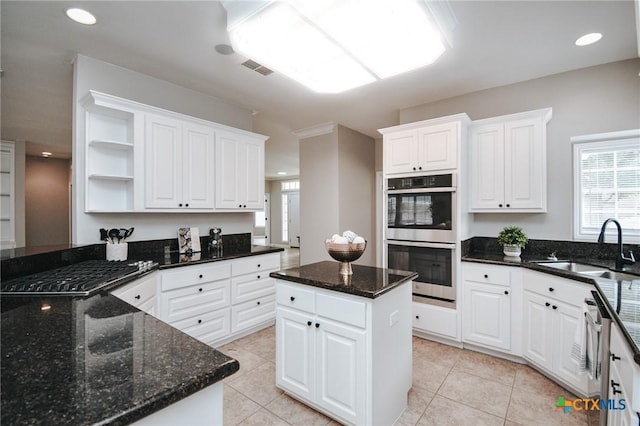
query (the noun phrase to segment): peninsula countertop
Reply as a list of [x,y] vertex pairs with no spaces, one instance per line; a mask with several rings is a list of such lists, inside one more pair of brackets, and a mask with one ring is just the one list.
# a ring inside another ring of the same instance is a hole
[[341,263],[332,261],[324,261],[271,273],[270,276],[274,278],[297,283],[373,299],[378,297],[406,282],[412,280],[419,275],[415,272],[403,271],[352,264],[353,275],[343,275],[339,273]]

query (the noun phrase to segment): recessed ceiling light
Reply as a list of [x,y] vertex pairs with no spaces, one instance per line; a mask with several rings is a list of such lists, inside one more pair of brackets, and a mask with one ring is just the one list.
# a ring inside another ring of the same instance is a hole
[[234,53],[235,53],[231,45],[225,44],[219,44],[214,47],[214,48],[217,52],[223,55],[230,55]]
[[602,34],[600,33],[589,33],[578,38],[575,42],[576,46],[581,46],[579,47],[590,45],[597,42],[602,38]]
[[53,154],[50,152],[43,151],[41,154],[43,157],[47,158],[51,156]]
[[94,25],[97,21],[94,15],[87,11],[82,9],[76,8],[71,8],[66,10],[66,14],[69,18],[78,23],[86,25]]
[[287,172],[282,171],[280,171],[276,173],[278,174],[276,175],[287,175]]

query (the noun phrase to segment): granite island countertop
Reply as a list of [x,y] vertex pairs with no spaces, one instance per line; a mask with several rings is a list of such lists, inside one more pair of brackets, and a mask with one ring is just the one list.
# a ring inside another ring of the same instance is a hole
[[341,263],[332,261],[324,261],[271,273],[270,276],[274,278],[311,286],[373,299],[378,297],[408,281],[412,280],[419,275],[415,272],[403,271],[352,264],[353,275],[343,275],[339,273]]
[[100,292],[90,297],[4,297],[0,300],[2,329],[1,338],[1,375],[2,383],[0,424],[129,424],[203,389],[236,372],[239,368],[239,362],[105,292]]

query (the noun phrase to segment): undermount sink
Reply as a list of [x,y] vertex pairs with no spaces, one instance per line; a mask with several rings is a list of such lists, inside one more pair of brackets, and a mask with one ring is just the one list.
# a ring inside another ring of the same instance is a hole
[[640,280],[640,276],[622,272],[612,271],[598,266],[566,261],[560,262],[537,262],[540,264],[547,267],[554,268],[562,270],[592,277],[596,279],[606,279],[618,281],[633,281]]

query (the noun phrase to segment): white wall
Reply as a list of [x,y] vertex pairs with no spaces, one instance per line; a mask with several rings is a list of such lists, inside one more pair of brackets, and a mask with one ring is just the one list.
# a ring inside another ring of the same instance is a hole
[[222,228],[224,234],[251,232],[253,225],[253,213],[193,213],[189,214],[157,213],[111,214],[88,214],[84,212],[84,193],[85,189],[84,164],[84,150],[77,146],[78,134],[84,131],[84,115],[80,114],[79,101],[91,90],[95,90],[146,104],[246,130],[251,130],[251,111],[225,101],[142,74],[120,67],[84,56],[78,56],[74,64],[73,125],[73,189],[72,225],[73,243],[82,244],[95,243],[99,241],[99,228],[113,228],[136,227],[131,241],[168,238],[177,238],[177,228],[186,226],[199,227],[201,236],[207,234],[209,228],[216,226]]
[[405,109],[400,111],[400,124],[465,112],[473,120],[548,107],[553,107],[553,116],[547,128],[548,210],[547,214],[473,214],[472,235],[494,237],[506,225],[521,225],[532,239],[572,240],[573,214],[571,136],[640,128],[640,59],[633,59],[554,75],[511,85],[490,89]]

